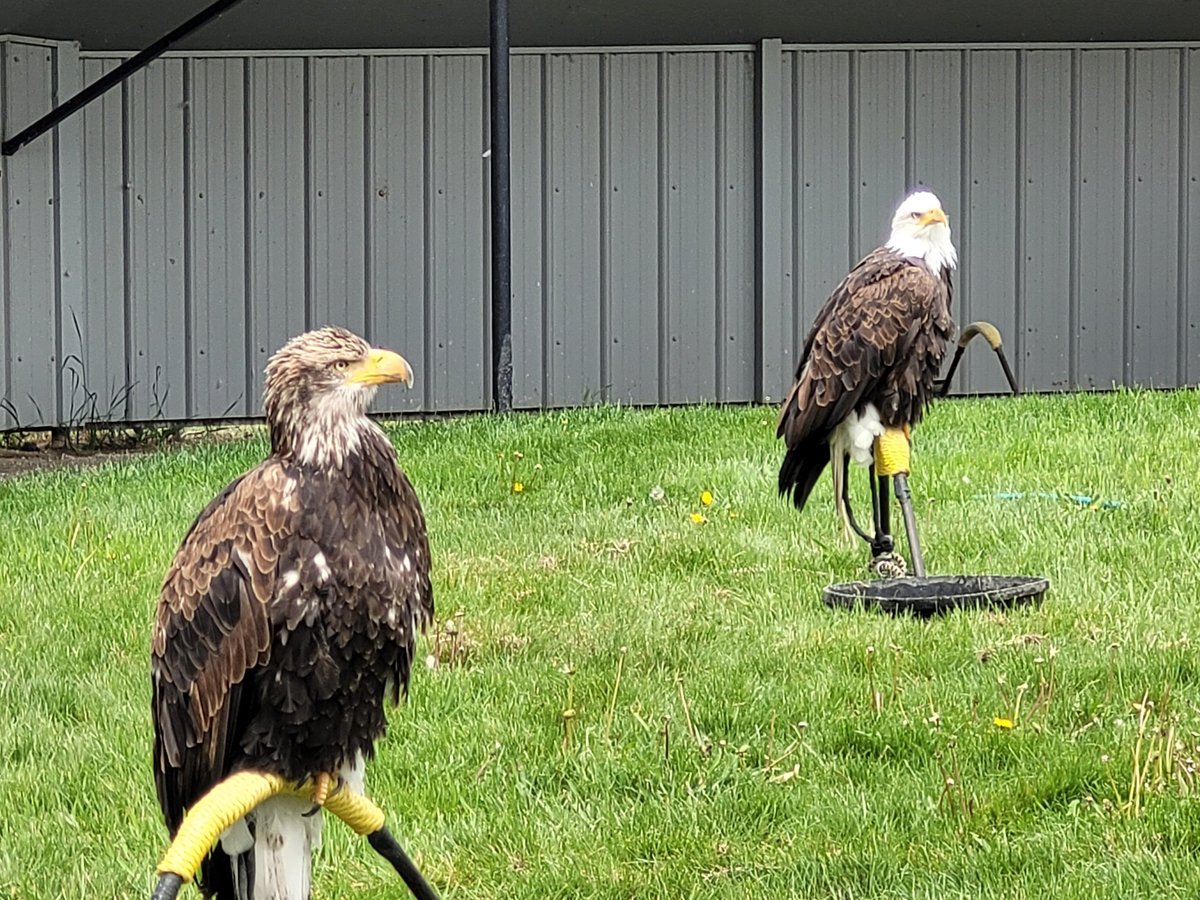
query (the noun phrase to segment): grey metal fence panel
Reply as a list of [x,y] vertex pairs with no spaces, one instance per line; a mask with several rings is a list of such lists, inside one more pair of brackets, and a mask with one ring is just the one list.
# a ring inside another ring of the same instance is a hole
[[187,339],[189,288],[186,278],[184,120],[185,115],[184,64],[180,59],[160,59],[128,81],[125,87],[127,95],[126,133],[128,182],[127,219],[130,263],[128,273],[130,412],[133,419],[182,418],[187,416],[189,346]]
[[251,354],[248,393],[254,412],[260,412],[265,367],[270,355],[289,338],[306,328],[307,262],[307,228],[306,61],[299,58],[269,58],[249,60],[248,156],[249,304],[247,327]]
[[608,397],[615,402],[654,403],[661,399],[660,360],[660,293],[662,233],[660,229],[660,58],[657,53],[615,54],[606,59],[606,87],[603,111],[607,150],[605,164],[608,183],[602,194],[606,225],[601,234],[606,243],[604,279],[608,296],[605,306]]
[[[4,354],[0,362],[0,399],[8,401],[0,406],[0,427],[10,428],[16,425],[7,409],[9,398],[9,374],[11,370],[11,347],[8,338],[8,322],[13,308],[9,296],[7,269],[8,227],[8,208],[7,193],[8,159],[0,156],[0,353]],[[10,121],[7,105],[6,92],[3,88],[4,76],[7,70],[8,46],[6,42],[0,42],[0,124]]]
[[713,360],[716,323],[716,202],[714,185],[717,155],[715,135],[716,60],[714,56],[667,52],[665,59],[665,170],[660,188],[664,215],[666,285],[664,294],[666,333],[660,337],[666,375],[664,402],[681,403],[715,399],[716,387]]
[[783,54],[778,38],[760,42],[756,64],[757,111],[754,125],[757,148],[757,163],[754,188],[759,201],[755,234],[755,291],[757,310],[756,352],[758,358],[757,396],[765,402],[775,402],[786,388],[794,342],[789,340],[794,320],[791,304],[785,304],[781,298],[791,296],[793,262],[791,228],[796,202],[784,199],[792,189],[781,181],[791,175],[790,154],[794,139],[792,107],[794,54]]
[[717,251],[715,256],[719,270],[717,289],[718,316],[716,342],[716,399],[722,402],[745,402],[754,399],[756,383],[755,323],[755,139],[754,128],[755,92],[753,55],[748,52],[722,53],[717,58],[717,130],[718,166],[716,192]]
[[[906,80],[910,86],[911,119],[908,126],[907,143],[910,156],[905,185],[934,191],[951,215],[952,234],[957,238],[962,223],[963,119],[963,62],[969,54],[956,50],[914,50],[909,57],[909,70]],[[886,229],[890,222],[881,223]]]
[[316,57],[309,62],[309,107],[310,177],[308,201],[310,211],[309,262],[311,273],[310,319],[313,326],[337,324],[362,335],[366,326],[365,151],[365,61],[358,57]]
[[1186,215],[1181,224],[1187,243],[1184,282],[1182,286],[1184,300],[1181,304],[1179,330],[1181,342],[1182,363],[1179,376],[1180,383],[1200,384],[1200,49],[1188,49],[1184,56],[1184,86],[1182,95],[1187,102],[1186,151]]
[[402,353],[412,366],[416,377],[412,392],[393,390],[381,392],[375,406],[381,411],[414,411],[428,408],[425,400],[429,382],[425,339],[428,316],[425,277],[426,242],[425,213],[427,200],[425,180],[425,95],[424,60],[414,57],[375,58],[369,61],[370,106],[369,181],[367,199],[369,211],[368,248],[370,267],[367,332],[371,340]]
[[[79,306],[66,305],[63,310],[64,393],[66,422],[86,417],[121,420],[128,418],[125,286],[125,182],[123,144],[122,92],[114,89],[81,111],[80,158],[87,162],[79,168],[83,194],[80,216],[83,247],[80,270],[70,274],[64,267],[64,279],[73,278],[81,283],[82,295]],[[115,60],[82,60],[82,78],[88,84],[118,64]]]
[[[4,354],[0,362],[0,399],[7,401],[0,406],[0,427],[10,428],[16,425],[7,409],[9,398],[9,382],[12,356],[8,333],[8,323],[12,310],[8,287],[7,258],[9,218],[7,194],[8,158],[0,156],[0,353]],[[7,92],[3,89],[4,77],[7,70],[9,50],[7,42],[0,42],[0,123],[11,121],[7,106]],[[0,128],[6,136],[7,129]]]
[[188,153],[188,192],[186,198],[189,298],[188,320],[190,380],[189,417],[209,418],[248,413],[255,407],[248,390],[250,379],[247,339],[245,143],[246,61],[238,59],[188,59]]
[[[960,269],[954,275],[955,293],[951,311],[958,321],[964,322],[969,298],[966,294],[962,266],[963,238],[969,226],[965,208],[964,166],[968,164],[969,156],[964,145],[965,123],[970,110],[965,89],[967,83],[964,72],[971,54],[955,50],[916,50],[909,55],[909,70],[906,80],[910,87],[910,119],[907,136],[909,156],[906,189],[928,189],[937,195],[949,215],[952,236],[960,251]],[[956,377],[956,388],[963,389],[971,377],[970,364],[962,366]],[[879,224],[885,230],[890,228],[890,218]]]
[[[760,47],[520,51],[513,68],[514,325],[515,401],[525,408],[603,400],[641,403],[780,399],[816,311],[849,266],[884,238],[895,203],[917,185],[935,189],[949,211],[961,254],[956,319],[988,318],[1000,325],[1026,389],[1105,388],[1115,383],[1169,385],[1200,380],[1200,47],[787,47],[765,40]],[[15,405],[21,425],[72,421],[83,410],[129,420],[259,413],[263,365],[279,344],[308,326],[337,320],[405,353],[418,371],[417,391],[385,393],[380,410],[480,410],[490,403],[486,54],[379,52],[295,55],[181,54],[165,58],[0,165],[2,291],[0,395]],[[6,136],[47,110],[56,99],[115,64],[113,55],[80,54],[72,44],[16,40],[5,44],[0,109]],[[1005,386],[989,354],[972,352],[958,389],[1001,390]]]
[[543,405],[543,314],[547,290],[543,248],[547,235],[544,225],[545,184],[544,61],[543,56],[523,55],[512,58],[510,78],[511,102],[510,130],[511,160],[511,200],[513,403],[517,408],[537,408]]
[[[792,120],[786,123],[793,141],[785,158],[785,197],[791,198],[796,208],[791,218],[790,253],[793,277],[793,293],[785,299],[792,311],[784,391],[790,386],[805,338],[824,301],[860,255],[851,217],[852,199],[858,189],[848,164],[854,130],[855,105],[851,96],[852,54],[801,52],[794,57],[789,97]],[[875,223],[872,246],[878,245],[879,223]]]
[[[101,407],[100,392],[96,392],[94,402],[84,389],[81,372],[85,352],[77,319],[85,304],[83,225],[83,116],[74,116],[57,129],[55,161],[55,226],[56,230],[55,319],[58,326],[57,343],[58,421],[78,421],[84,417],[95,418],[109,413],[110,402]],[[77,45],[60,43],[54,49],[54,85],[57,98],[72,97],[82,86],[82,67]],[[117,352],[116,359],[123,360],[123,352]]]
[[547,118],[545,256],[547,290],[545,295],[544,374],[544,405],[561,406],[601,400],[604,387],[601,376],[600,349],[601,298],[600,215],[601,174],[600,107],[600,57],[595,54],[550,55],[546,60],[545,105]]
[[467,410],[490,406],[490,280],[488,276],[487,158],[483,156],[487,146],[484,85],[484,57],[477,55],[447,56],[430,56],[428,72],[431,132],[429,188],[431,195],[429,246],[429,290],[431,315],[430,404],[438,410]]
[[[1016,256],[1017,128],[1016,123],[1017,51],[997,50],[970,54],[967,129],[965,147],[966,203],[960,215],[960,300],[956,305],[960,325],[980,318],[991,322],[1001,330],[1020,364],[1022,341],[1016,329]],[[965,363],[963,389],[990,392],[1005,391],[1007,383],[995,360],[977,351]]]
[[1126,263],[1126,52],[1118,50],[1084,50],[1079,52],[1077,85],[1078,151],[1077,251],[1076,262],[1077,293],[1076,380],[1080,387],[1105,389],[1124,382],[1124,318]]
[[[23,154],[5,160],[3,192],[8,248],[5,304],[5,346],[7,370],[2,389],[15,416],[5,418],[11,427],[57,421],[58,415],[58,382],[60,363],[58,348],[57,255],[58,238],[55,214],[55,135],[48,133],[24,148]],[[13,42],[3,45],[4,76],[4,109],[7,120],[31,121],[54,102],[54,48],[41,45]]]
[[1183,186],[1180,182],[1180,135],[1181,127],[1179,50],[1135,50],[1133,55],[1128,102],[1131,108],[1130,152],[1132,194],[1127,238],[1132,244],[1130,290],[1126,293],[1129,365],[1128,378],[1132,384],[1148,386],[1175,385],[1178,374],[1178,312],[1180,305],[1180,205]]
[[852,137],[850,168],[853,185],[851,196],[851,265],[886,239],[894,210],[905,194],[907,186],[906,155],[906,54],[900,50],[856,52],[851,63],[852,91],[851,95]]
[[1017,262],[1020,273],[1018,311],[1020,322],[1020,377],[1028,390],[1065,390],[1071,386],[1070,347],[1072,340],[1072,295],[1071,246],[1074,142],[1072,136],[1072,55],[1068,50],[1031,51],[1024,57],[1020,102],[1020,207]]

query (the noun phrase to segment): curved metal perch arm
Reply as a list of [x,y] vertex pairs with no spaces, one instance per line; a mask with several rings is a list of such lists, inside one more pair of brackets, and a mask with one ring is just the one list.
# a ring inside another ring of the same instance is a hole
[[[175,900],[182,885],[191,880],[204,857],[223,831],[271,796],[288,793],[310,799],[314,796],[315,785],[311,782],[295,785],[277,776],[259,772],[245,771],[232,775],[212,788],[190,809],[157,869],[159,878],[150,900]],[[438,896],[386,827],[384,814],[372,801],[343,784],[328,796],[323,806],[336,815],[358,834],[366,836],[372,847],[392,865],[417,900],[438,900]]]
[[1019,396],[1020,390],[1017,381],[1003,350],[1002,339],[998,329],[990,323],[983,321],[976,321],[965,327],[959,337],[956,350],[946,375],[942,380],[938,390],[939,396],[945,396],[948,392],[952,379],[967,346],[974,337],[981,334],[997,356],[1013,394]]

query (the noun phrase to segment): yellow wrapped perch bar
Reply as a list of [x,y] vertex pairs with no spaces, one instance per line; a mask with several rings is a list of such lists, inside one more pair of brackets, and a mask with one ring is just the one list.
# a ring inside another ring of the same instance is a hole
[[[285,793],[307,798],[314,797],[315,785],[311,780],[297,786],[275,775],[246,770],[232,775],[208,791],[187,813],[174,839],[156,870],[160,879],[151,900],[174,900],[183,884],[191,881],[204,858],[223,832],[268,798]],[[374,848],[388,859],[418,897],[436,898],[436,894],[424,881],[385,827],[385,815],[375,803],[343,783],[327,797],[323,807],[340,818],[358,835],[367,837]]]
[[278,776],[249,771],[234,774],[210,789],[187,813],[173,841],[157,869],[158,874],[175,874],[184,882],[191,881],[201,862],[222,832],[268,798],[287,790],[288,784]]
[[900,428],[891,427],[884,430],[883,434],[876,438],[875,455],[874,453],[876,472],[879,476],[894,476],[900,474],[907,474],[910,470],[910,445],[908,435]]

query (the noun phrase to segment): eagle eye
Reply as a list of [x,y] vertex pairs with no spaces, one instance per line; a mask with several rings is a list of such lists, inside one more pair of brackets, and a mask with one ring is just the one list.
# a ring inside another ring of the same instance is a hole
[[344,371],[348,367],[349,363],[345,360],[340,360],[334,363],[334,369],[338,371]]
[[911,217],[914,219],[919,219],[922,215],[919,211],[915,211],[911,213]]

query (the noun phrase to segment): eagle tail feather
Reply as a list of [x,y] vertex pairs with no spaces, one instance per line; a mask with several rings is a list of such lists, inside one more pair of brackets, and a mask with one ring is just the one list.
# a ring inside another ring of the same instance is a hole
[[803,509],[823,470],[830,460],[830,447],[825,439],[806,442],[787,451],[779,472],[778,487],[779,493],[784,496],[790,496],[795,507],[799,510]]
[[256,810],[227,830],[202,864],[199,882],[204,896],[213,900],[310,900],[312,854],[320,845],[322,815],[304,815],[312,809],[312,803],[295,796],[277,796],[264,801]]
[[250,894],[237,900],[255,900],[260,897],[281,900],[309,900],[311,888],[311,864],[313,851],[320,846],[322,815],[305,816],[312,808],[312,802],[293,796],[276,796],[264,802],[254,812],[253,884]]

